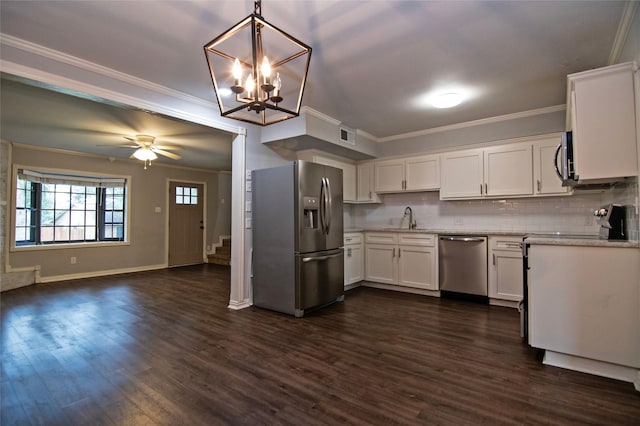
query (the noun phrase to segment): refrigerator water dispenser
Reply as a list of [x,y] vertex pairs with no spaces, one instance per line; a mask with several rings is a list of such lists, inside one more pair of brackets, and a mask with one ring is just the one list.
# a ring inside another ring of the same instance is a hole
[[304,196],[303,201],[304,215],[303,213],[304,221],[304,228],[313,229],[318,229],[318,212],[319,198],[317,197]]

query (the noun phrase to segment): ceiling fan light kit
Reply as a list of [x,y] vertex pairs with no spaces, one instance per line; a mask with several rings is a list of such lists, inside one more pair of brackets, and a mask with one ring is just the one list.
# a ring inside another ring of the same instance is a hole
[[205,45],[204,50],[220,110],[221,116],[264,126],[292,118],[299,115],[312,49],[307,45],[267,22],[261,15],[261,0],[255,0],[253,13],[228,30]]
[[142,161],[149,161],[157,159],[157,155],[149,148],[147,147],[142,147],[138,149],[133,153],[134,157]]

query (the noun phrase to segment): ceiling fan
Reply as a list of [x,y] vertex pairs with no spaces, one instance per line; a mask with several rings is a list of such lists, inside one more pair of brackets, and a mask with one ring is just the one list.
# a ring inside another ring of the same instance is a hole
[[156,159],[159,154],[174,160],[178,160],[182,157],[175,153],[168,151],[174,151],[181,150],[181,147],[174,145],[159,145],[155,144],[155,137],[150,135],[138,134],[133,137],[124,136],[124,138],[133,144],[126,144],[116,145],[117,147],[136,148],[130,158],[135,158],[145,162],[145,170],[149,166],[151,161]]

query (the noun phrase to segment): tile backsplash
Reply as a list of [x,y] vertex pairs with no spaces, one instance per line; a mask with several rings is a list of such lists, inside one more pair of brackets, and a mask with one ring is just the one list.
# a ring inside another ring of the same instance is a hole
[[[597,234],[600,229],[592,213],[596,208],[609,203],[637,206],[638,186],[635,180],[633,183],[620,184],[603,192],[577,192],[570,196],[488,200],[440,201],[438,192],[387,194],[381,196],[383,204],[369,204],[347,205],[345,209],[345,228],[378,227],[394,227],[407,224],[407,220],[402,223],[405,207],[410,206],[419,228],[445,229],[455,231],[475,231],[473,230],[528,232],[558,232],[578,234]],[[630,239],[638,240],[638,218],[636,209],[630,209]]]

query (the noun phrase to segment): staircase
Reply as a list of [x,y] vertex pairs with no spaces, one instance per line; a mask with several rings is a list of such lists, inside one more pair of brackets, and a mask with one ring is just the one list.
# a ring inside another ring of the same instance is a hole
[[215,253],[208,256],[208,263],[211,263],[219,265],[223,265],[228,266],[231,262],[231,238],[222,238],[222,246],[216,247],[215,249]]

